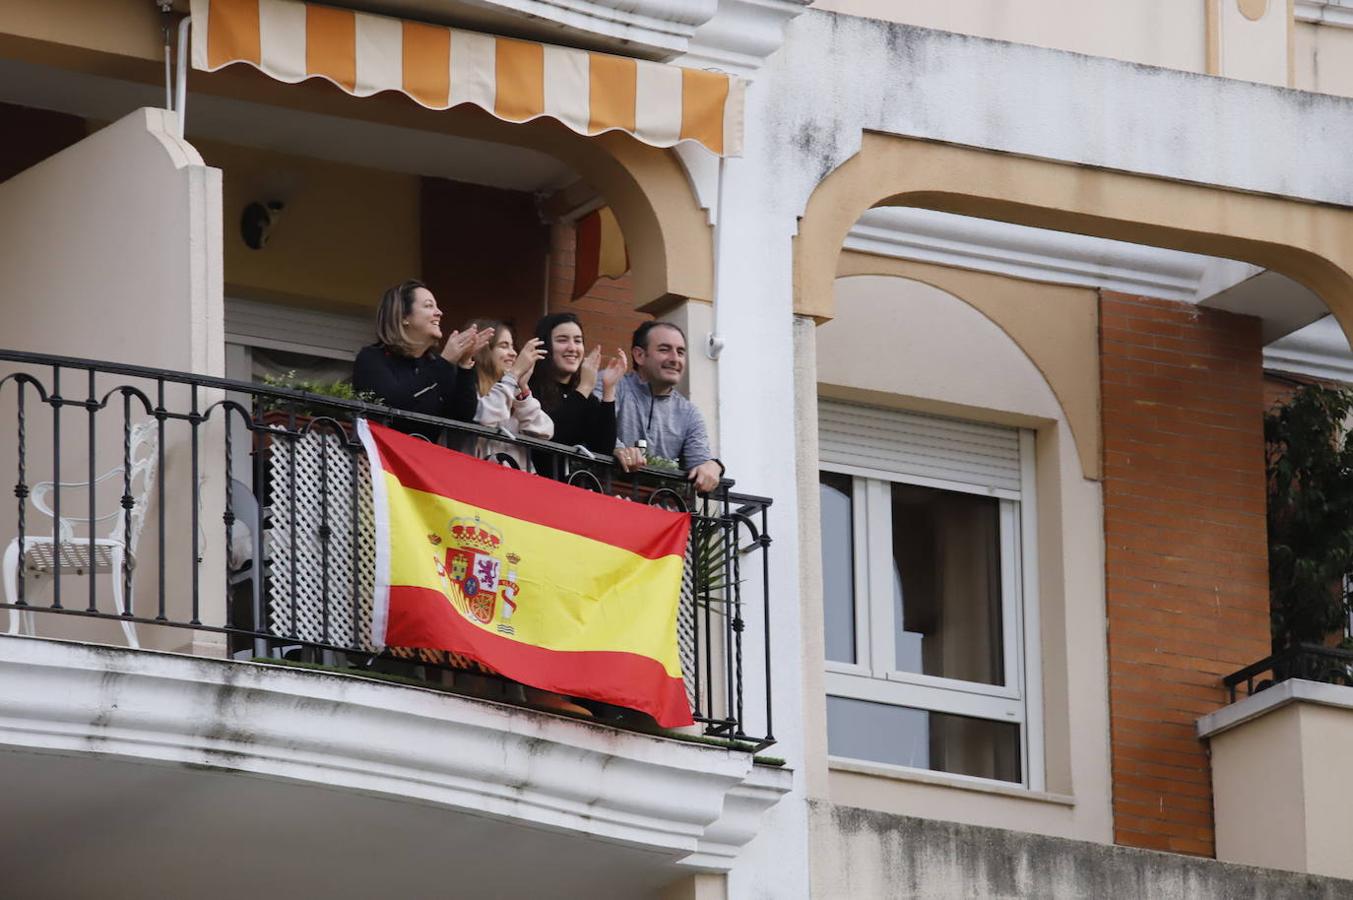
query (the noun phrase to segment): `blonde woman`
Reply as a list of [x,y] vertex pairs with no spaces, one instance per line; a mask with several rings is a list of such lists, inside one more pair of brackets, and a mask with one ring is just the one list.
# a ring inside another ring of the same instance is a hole
[[[514,436],[550,439],[554,432],[553,422],[530,391],[529,379],[537,363],[546,355],[541,340],[534,338],[528,340],[519,353],[515,348],[511,329],[499,321],[479,319],[468,324],[464,331],[478,333],[491,330],[493,339],[474,354],[479,399],[473,421],[483,426],[502,429]],[[520,469],[530,470],[529,454],[522,448],[505,442],[479,439],[475,447],[476,455],[489,458],[502,454],[512,458]]]
[[[377,342],[360,350],[355,360],[352,384],[356,390],[374,394],[387,406],[422,414],[471,422],[476,412],[474,357],[492,339],[492,332],[471,328],[450,334],[439,353],[436,349],[443,339],[441,324],[442,313],[432,292],[418,280],[408,280],[385,291],[378,307],[376,328]],[[396,420],[392,426],[409,434],[430,430],[416,423]],[[441,434],[421,435],[435,441]]]

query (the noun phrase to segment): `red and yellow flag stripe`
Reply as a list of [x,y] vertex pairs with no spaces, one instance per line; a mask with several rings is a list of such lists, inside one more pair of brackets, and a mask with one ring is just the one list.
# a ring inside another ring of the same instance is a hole
[[619,129],[652,146],[665,147],[694,140],[720,156],[741,155],[745,83],[726,74],[477,33],[295,0],[192,0],[194,68],[211,72],[237,62],[249,63],[278,80],[293,83],[314,77],[324,77],[350,94],[366,97],[386,90],[402,92],[424,107],[441,110],[469,102],[506,121],[521,122],[543,116],[554,118],[580,134],[593,135]]
[[377,531],[376,610],[373,639],[377,645],[436,648],[464,654],[521,683],[572,696],[586,697],[646,711],[667,728],[692,722],[677,647],[676,626],[683,563],[690,523],[688,516],[578,489],[451,451],[364,421],[359,429],[371,460]]

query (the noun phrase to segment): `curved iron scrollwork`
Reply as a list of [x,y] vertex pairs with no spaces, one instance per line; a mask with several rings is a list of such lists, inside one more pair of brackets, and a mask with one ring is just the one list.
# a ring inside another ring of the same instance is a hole
[[605,493],[601,480],[591,471],[586,469],[577,469],[570,473],[565,482],[572,486],[598,493]]
[[679,512],[686,513],[690,511],[684,498],[674,490],[664,487],[653,492],[648,499],[648,505],[668,509]]

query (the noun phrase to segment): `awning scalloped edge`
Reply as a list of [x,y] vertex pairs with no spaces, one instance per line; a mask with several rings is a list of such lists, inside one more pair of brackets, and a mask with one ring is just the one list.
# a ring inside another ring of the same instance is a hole
[[192,60],[193,68],[209,72],[244,62],[287,84],[321,77],[357,98],[395,90],[428,109],[439,110],[470,103],[507,122],[525,122],[546,116],[587,137],[620,130],[653,147],[670,147],[685,141],[695,141],[719,156],[741,155],[745,82],[730,75],[479,33],[294,0],[190,0],[193,19]]

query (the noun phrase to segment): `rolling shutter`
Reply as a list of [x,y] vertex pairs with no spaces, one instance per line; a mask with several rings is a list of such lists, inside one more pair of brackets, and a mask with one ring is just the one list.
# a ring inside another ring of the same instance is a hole
[[359,349],[375,341],[375,316],[354,316],[301,308],[230,298],[226,298],[224,304],[224,334],[228,343],[351,361]]
[[1019,429],[822,399],[819,404],[820,462],[884,477],[893,475],[946,482],[1003,494],[1017,500],[1022,485]]

